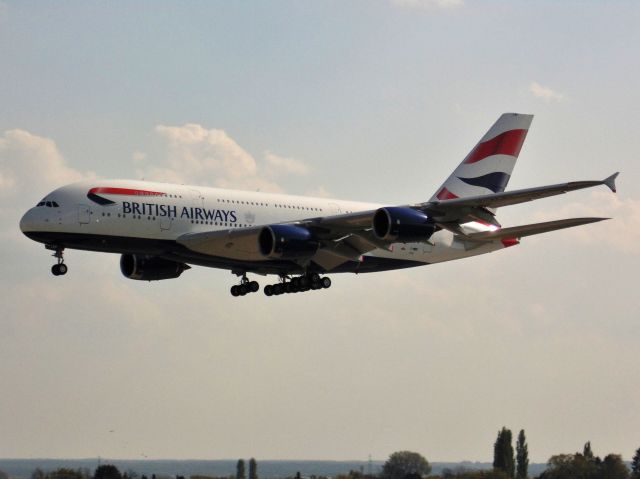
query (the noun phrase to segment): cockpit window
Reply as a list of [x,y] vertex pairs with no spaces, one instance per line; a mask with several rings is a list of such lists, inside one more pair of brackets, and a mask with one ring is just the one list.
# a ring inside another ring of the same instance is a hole
[[42,201],[37,204],[37,207],[54,207],[58,208],[60,207],[58,203],[54,201]]

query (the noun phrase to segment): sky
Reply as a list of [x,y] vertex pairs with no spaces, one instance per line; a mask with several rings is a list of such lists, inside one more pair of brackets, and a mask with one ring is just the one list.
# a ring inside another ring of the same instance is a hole
[[[546,462],[552,454],[576,452],[590,439],[596,454],[618,453],[628,460],[640,445],[639,371],[640,303],[637,290],[640,261],[640,88],[640,3],[629,1],[591,2],[433,0],[208,2],[49,2],[0,0],[0,238],[3,244],[0,295],[0,458],[141,458],[384,459],[395,450],[416,450],[432,461],[492,460],[492,444],[501,426],[526,431],[532,462]],[[117,255],[66,251],[69,275],[53,278],[50,253],[18,231],[19,216],[55,187],[83,178],[134,178],[398,204],[427,200],[501,113],[511,111],[536,114],[509,187],[515,189],[576,180],[598,180],[620,170],[616,196],[603,187],[499,210],[503,226],[577,216],[610,216],[610,221],[526,239],[516,248],[455,262],[375,275],[334,275],[331,290],[266,299],[262,294],[233,299],[227,291],[236,278],[226,271],[194,267],[178,279],[150,283],[127,280],[120,274]]]

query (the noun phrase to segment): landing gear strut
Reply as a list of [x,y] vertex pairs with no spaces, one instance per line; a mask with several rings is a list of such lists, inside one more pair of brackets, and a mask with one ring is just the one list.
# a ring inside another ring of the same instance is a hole
[[231,295],[235,297],[240,296],[244,296],[249,293],[256,293],[259,289],[259,285],[257,281],[251,281],[247,278],[246,273],[241,273],[237,275],[242,277],[240,285],[235,285],[230,288]]
[[55,251],[53,255],[51,255],[57,259],[57,264],[55,264],[51,267],[51,271],[54,276],[66,275],[68,268],[65,263],[64,265],[64,260],[63,256],[64,248],[59,246],[51,246],[47,245],[47,249],[52,249]]
[[264,287],[264,294],[267,296],[275,296],[287,293],[292,293],[305,292],[311,290],[328,289],[331,285],[331,279],[327,277],[322,277],[316,273],[311,273],[296,277],[289,280],[287,276],[282,275],[280,278],[280,282],[273,285],[268,285]]

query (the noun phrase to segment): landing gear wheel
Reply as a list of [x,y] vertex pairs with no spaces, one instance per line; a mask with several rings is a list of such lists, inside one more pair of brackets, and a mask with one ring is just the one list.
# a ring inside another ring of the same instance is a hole
[[236,297],[240,295],[240,293],[238,289],[238,286],[235,285],[231,287],[230,290],[232,296]]
[[321,286],[320,282],[312,282],[311,285],[311,289],[313,290],[317,290],[322,288],[322,284]]
[[259,291],[259,283],[256,281],[252,281],[248,283],[248,285],[250,292],[255,292]]
[[330,278],[326,277],[324,277],[321,279],[321,283],[322,287],[326,289],[330,287],[331,286],[331,282]]
[[238,286],[238,290],[240,295],[243,296],[247,294],[249,292],[248,287],[246,284],[242,284]]
[[283,284],[277,284],[273,286],[273,291],[275,295],[279,295],[284,293],[285,292]]
[[265,286],[263,291],[266,296],[271,296],[275,293],[273,293],[273,287],[270,285],[266,285],[268,286]]
[[68,269],[64,263],[64,259],[63,255],[64,251],[64,248],[58,245],[46,244],[44,248],[55,251],[52,256],[57,259],[57,264],[53,265],[51,269],[52,274],[55,276],[65,275],[67,273]]

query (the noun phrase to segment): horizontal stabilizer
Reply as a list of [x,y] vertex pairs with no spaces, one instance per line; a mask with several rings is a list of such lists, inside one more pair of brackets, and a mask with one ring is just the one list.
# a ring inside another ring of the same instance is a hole
[[568,228],[597,222],[609,219],[607,218],[587,217],[589,218],[575,218],[558,220],[519,226],[503,228],[495,231],[482,232],[465,235],[464,239],[467,240],[484,242],[488,241],[501,240],[507,238],[519,238],[548,232]]

